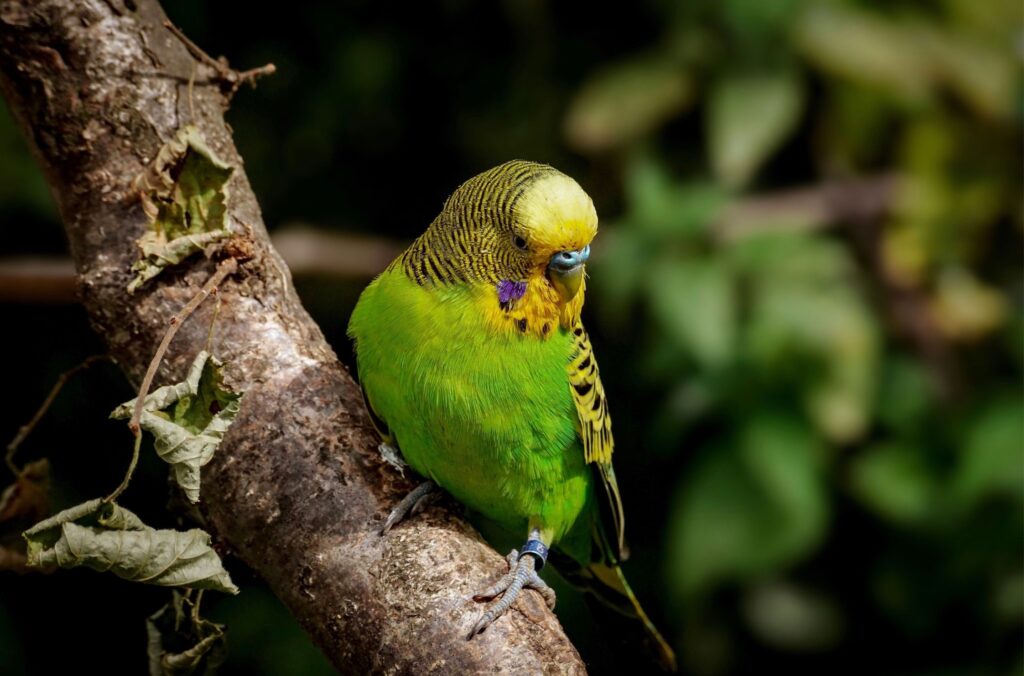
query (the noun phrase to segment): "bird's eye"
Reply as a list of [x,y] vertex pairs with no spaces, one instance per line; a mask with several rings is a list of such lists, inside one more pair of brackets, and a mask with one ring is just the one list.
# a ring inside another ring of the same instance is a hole
[[518,249],[526,251],[527,247],[527,243],[525,239],[521,236],[515,235],[513,238],[513,243]]

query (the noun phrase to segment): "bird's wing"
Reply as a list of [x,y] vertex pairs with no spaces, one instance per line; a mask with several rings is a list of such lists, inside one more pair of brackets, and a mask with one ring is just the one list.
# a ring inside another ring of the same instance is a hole
[[588,336],[581,323],[577,322],[573,327],[574,349],[568,367],[570,385],[577,412],[580,437],[582,441],[586,462],[594,464],[604,489],[598,492],[602,507],[601,512],[604,517],[610,518],[614,540],[612,549],[617,559],[625,558],[624,514],[620,495],[611,461],[614,443],[611,428],[611,420],[599,371]]

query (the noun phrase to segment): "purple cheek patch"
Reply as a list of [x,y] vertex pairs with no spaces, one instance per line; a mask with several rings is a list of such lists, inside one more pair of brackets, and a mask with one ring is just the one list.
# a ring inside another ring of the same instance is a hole
[[514,300],[518,300],[526,293],[527,283],[524,281],[518,281],[502,280],[497,283],[497,289],[499,302],[503,307],[509,304]]

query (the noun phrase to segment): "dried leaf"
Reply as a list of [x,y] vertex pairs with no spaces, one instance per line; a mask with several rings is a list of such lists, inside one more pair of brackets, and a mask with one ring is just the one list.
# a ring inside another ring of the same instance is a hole
[[209,534],[199,529],[180,531],[150,528],[133,513],[115,504],[95,499],[68,509],[35,525],[23,534],[28,544],[28,565],[34,567],[55,565],[64,568],[83,566],[102,572],[109,571],[124,579],[163,586],[177,586],[237,593],[238,589],[232,582],[219,557],[211,547]]
[[[221,363],[205,351],[196,356],[185,381],[159,388],[146,397],[140,422],[141,426],[155,436],[155,449],[160,458],[171,465],[176,480],[192,503],[199,500],[201,467],[209,462],[239,410],[241,395],[224,390],[221,383]],[[136,399],[121,405],[110,414],[116,419],[128,419],[132,416]]]
[[150,219],[150,230],[137,241],[142,256],[133,266],[136,276],[127,288],[132,292],[170,266],[178,263],[212,243],[230,236],[229,224],[226,218],[227,184],[235,168],[219,160],[208,147],[198,129],[193,126],[186,126],[164,146],[147,169],[135,182],[145,212]]
[[50,465],[48,459],[44,458],[26,465],[14,483],[8,486],[0,497],[0,523],[23,519],[33,524],[45,517],[49,509],[49,500],[48,496],[50,472]]
[[228,651],[224,626],[199,617],[191,601],[179,592],[174,591],[172,601],[146,620],[148,642],[149,674],[156,676],[213,675],[225,659]]
[[26,465],[14,483],[8,486],[0,497],[0,571],[9,570],[21,573],[29,572],[26,566],[25,540],[19,536],[22,530],[46,517],[49,512],[49,489],[50,467],[49,461],[45,458]]

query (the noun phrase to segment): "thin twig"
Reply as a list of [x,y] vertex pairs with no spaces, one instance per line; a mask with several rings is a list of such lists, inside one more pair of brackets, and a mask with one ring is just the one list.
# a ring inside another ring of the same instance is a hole
[[237,83],[235,83],[232,94],[236,90],[243,84],[248,83],[254,87],[256,82],[259,78],[272,75],[276,73],[276,66],[272,62],[267,64],[240,72],[236,71],[231,71],[237,75]]
[[18,448],[38,424],[50,407],[63,387],[69,380],[95,363],[105,360],[111,360],[110,356],[106,354],[89,356],[79,364],[61,374],[40,407],[29,421],[21,427],[12,441],[7,445],[5,459],[8,468],[17,476],[21,476],[21,470],[15,465],[13,458]]
[[122,494],[129,484],[139,460],[142,438],[141,434],[137,434],[134,441],[132,457],[128,468],[121,482],[115,490],[103,500],[107,503],[112,503]]
[[35,303],[71,303],[77,300],[74,262],[67,258],[46,258],[20,257],[18,258],[0,259],[0,302]]
[[[747,196],[729,205],[712,224],[712,231],[717,240],[731,241],[764,232],[786,230],[818,230],[869,217],[882,218],[891,208],[901,179],[898,175],[880,174],[853,180],[813,185]],[[405,248],[407,242],[388,238],[332,232],[327,228],[298,223],[285,223],[273,233],[271,240],[294,277],[326,276],[365,281],[379,273]],[[68,260],[44,261],[0,258],[0,300],[39,302],[73,302],[75,298],[74,265]]]
[[115,501],[123,492],[129,484],[139,460],[141,444],[141,432],[140,421],[144,402],[156,373],[170,344],[178,330],[184,322],[210,294],[215,293],[220,283],[228,276],[236,271],[238,267],[237,259],[227,258],[221,262],[217,269],[200,290],[178,314],[171,318],[170,323],[149,365],[138,394],[129,427],[135,437],[132,457],[127,471],[118,487],[103,500],[108,503]]
[[217,71],[225,79],[230,79],[230,69],[222,63],[213,58],[189,38],[175,25],[169,19],[163,22],[164,27],[172,33],[186,48],[191,53],[193,57]]
[[129,422],[129,428],[136,437],[140,435],[140,420],[145,398],[148,393],[157,370],[173,338],[183,323],[218,286],[226,277],[237,271],[238,264],[235,258],[228,258],[221,262],[217,269],[202,288],[177,315],[171,318],[168,328],[151,361],[139,390],[133,414]]
[[263,66],[239,72],[231,68],[222,60],[214,59],[188,37],[176,26],[168,20],[164,20],[163,24],[186,48],[194,58],[212,68],[217,74],[221,82],[229,85],[227,94],[229,99],[234,95],[242,84],[247,82],[255,86],[256,80],[260,77],[271,75],[276,72],[276,65],[269,63]]
[[197,591],[194,599],[190,599],[192,607],[191,608],[191,619],[194,627],[198,627],[201,619],[200,614],[200,607],[203,597],[204,589],[195,590]]
[[212,341],[215,327],[221,308],[221,297],[218,295],[213,314],[208,331],[205,346],[205,350],[208,352],[212,352]]

